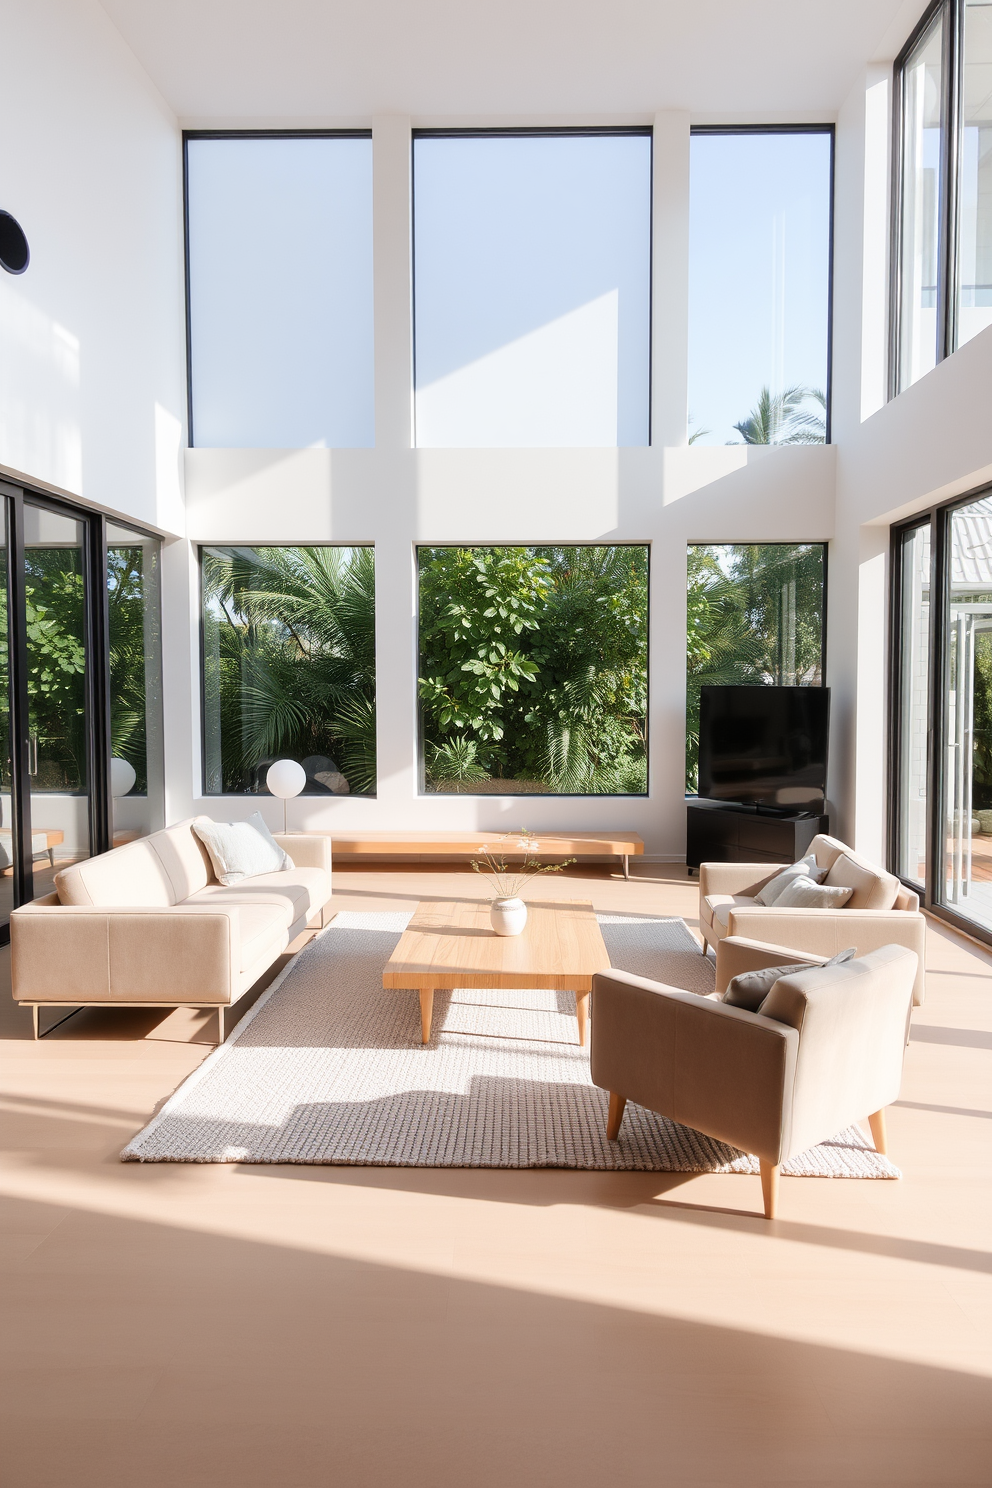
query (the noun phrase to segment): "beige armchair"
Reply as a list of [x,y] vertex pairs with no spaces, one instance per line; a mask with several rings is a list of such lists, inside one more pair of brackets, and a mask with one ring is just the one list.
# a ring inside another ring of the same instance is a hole
[[[610,1094],[607,1136],[617,1140],[627,1100],[759,1157],[765,1217],[775,1217],[780,1164],[867,1117],[878,1151],[885,1151],[884,1108],[898,1097],[917,965],[916,953],[898,945],[889,945],[842,965],[818,966],[778,979],[758,1014],[614,970],[593,978],[592,1081]],[[738,969],[777,948],[755,947],[739,947]]]
[[860,956],[889,944],[899,944],[915,952],[918,959],[913,1001],[919,1007],[925,997],[925,920],[919,909],[919,898],[893,875],[873,865],[835,838],[819,834],[810,846],[819,867],[826,870],[825,884],[855,889],[850,901],[840,909],[781,908],[757,904],[756,895],[785,865],[731,863],[705,863],[700,866],[699,919],[704,943],[716,949],[724,936],[735,936],[828,957],[853,944]]

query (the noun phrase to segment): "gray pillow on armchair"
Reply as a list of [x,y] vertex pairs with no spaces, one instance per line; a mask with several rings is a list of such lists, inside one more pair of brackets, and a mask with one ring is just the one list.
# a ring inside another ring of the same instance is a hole
[[[763,968],[740,974],[731,980],[723,996],[723,1003],[757,1013],[762,1003],[777,981],[782,977],[812,969],[809,962]],[[848,947],[822,964],[826,965],[843,964],[856,956],[856,947]]]

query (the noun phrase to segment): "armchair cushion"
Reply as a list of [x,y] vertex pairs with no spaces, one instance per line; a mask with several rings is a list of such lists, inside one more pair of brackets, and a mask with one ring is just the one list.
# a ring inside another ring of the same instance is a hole
[[[763,1004],[779,979],[808,969],[810,962],[774,966],[767,966],[740,973],[733,978],[727,987],[722,1000],[729,1005],[743,1007],[754,1012],[762,1011]],[[852,945],[822,964],[829,966],[843,964],[853,959],[857,950]]]
[[853,889],[847,904],[852,909],[890,910],[894,905],[900,884],[895,876],[871,865],[848,851],[844,851],[834,859],[823,882],[829,886],[844,886]]
[[743,894],[713,894],[705,898],[704,903],[709,913],[709,924],[718,924],[725,933],[727,928],[730,911],[736,908],[753,907],[757,901],[751,896]]
[[813,879],[804,875],[800,875],[793,878],[784,888],[772,907],[822,909],[841,909],[851,898],[854,891],[851,887],[816,883]]
[[756,902],[764,906],[770,906],[775,903],[788,885],[797,877],[807,876],[818,884],[825,878],[827,870],[818,866],[812,853],[803,859],[786,867],[759,890],[755,897]]

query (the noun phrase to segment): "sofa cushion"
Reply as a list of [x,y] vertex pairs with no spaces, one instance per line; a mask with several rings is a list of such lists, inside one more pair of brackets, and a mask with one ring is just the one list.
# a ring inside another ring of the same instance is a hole
[[214,877],[209,857],[204,846],[193,830],[193,818],[188,819],[152,834],[148,840],[159,856],[172,882],[177,903],[182,901],[206,886]]
[[241,947],[239,971],[243,973],[264,960],[268,963],[288,944],[287,928],[282,911],[277,905],[237,906]]
[[853,892],[846,906],[852,909],[890,910],[893,906],[900,887],[899,880],[893,875],[875,867],[849,852],[844,852],[837,857],[831,866],[824,881],[827,886],[848,886]]
[[294,868],[279,873],[260,875],[228,887],[213,883],[189,898],[191,903],[204,903],[213,902],[242,905],[263,904],[278,907],[287,927],[301,920],[308,922],[330,898],[331,888],[329,875],[320,868]]
[[705,902],[710,911],[711,923],[719,926],[724,932],[727,928],[730,909],[754,907],[757,901],[754,897],[740,894],[730,895],[718,895],[707,896]]
[[246,821],[223,823],[204,816],[193,819],[193,830],[205,845],[216,877],[222,885],[228,886],[294,866],[288,854],[273,839],[260,814],[256,812]]
[[795,908],[820,909],[839,909],[845,906],[851,898],[853,891],[849,886],[818,884],[807,876],[799,876],[792,879],[786,886],[776,901],[774,908],[779,909]]
[[72,906],[168,908],[177,902],[172,882],[157,852],[146,838],[72,865],[54,876],[60,904]]

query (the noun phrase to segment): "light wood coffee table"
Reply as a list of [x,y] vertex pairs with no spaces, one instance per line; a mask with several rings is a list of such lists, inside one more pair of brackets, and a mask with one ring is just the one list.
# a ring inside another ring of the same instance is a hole
[[580,1044],[586,1044],[589,997],[594,974],[610,969],[610,961],[591,902],[578,900],[528,903],[528,922],[520,937],[498,937],[491,928],[488,903],[468,900],[421,903],[383,971],[383,988],[417,990],[420,997],[423,1045],[429,1043],[434,990],[462,988],[547,988],[574,992]]

